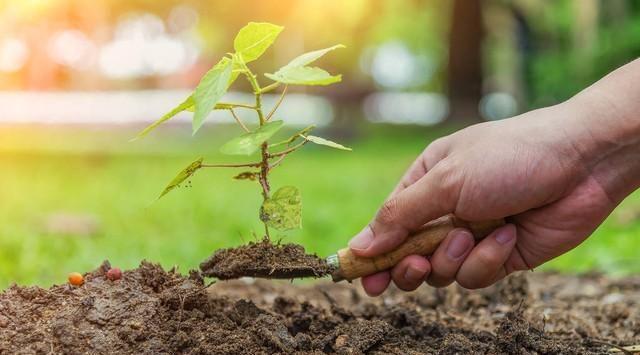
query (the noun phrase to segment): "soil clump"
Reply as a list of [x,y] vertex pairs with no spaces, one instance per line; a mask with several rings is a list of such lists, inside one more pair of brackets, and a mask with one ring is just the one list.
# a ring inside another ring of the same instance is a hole
[[214,277],[221,280],[235,279],[242,277],[255,277],[277,279],[289,279],[307,277],[322,277],[331,274],[334,269],[330,266],[324,260],[313,254],[307,254],[301,245],[291,243],[285,244],[273,244],[266,238],[258,242],[253,242],[234,248],[220,249],[199,265],[202,272],[205,277]]

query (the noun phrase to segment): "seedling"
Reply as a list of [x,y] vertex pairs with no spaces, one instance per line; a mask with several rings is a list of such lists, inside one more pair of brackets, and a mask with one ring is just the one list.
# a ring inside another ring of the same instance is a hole
[[[219,150],[225,154],[251,157],[260,156],[257,160],[227,164],[206,163],[203,158],[198,158],[181,171],[165,188],[159,196],[162,197],[179,186],[201,169],[216,168],[244,169],[235,175],[235,179],[255,181],[260,186],[263,202],[258,215],[264,225],[265,237],[270,238],[270,227],[280,231],[301,228],[301,198],[299,190],[293,186],[283,186],[272,192],[269,174],[281,164],[285,158],[309,142],[342,150],[352,150],[342,145],[310,134],[315,126],[309,126],[291,136],[273,143],[269,141],[284,127],[284,121],[276,119],[276,113],[286,94],[288,85],[323,86],[341,81],[341,75],[332,75],[326,71],[309,65],[329,52],[345,46],[338,45],[306,53],[295,58],[272,74],[268,73],[263,75],[271,81],[266,85],[261,84],[257,75],[249,68],[248,64],[258,59],[274,42],[284,27],[266,23],[257,23],[251,22],[240,30],[233,43],[234,52],[228,53],[204,75],[193,93],[177,106],[158,120],[143,130],[136,138],[141,138],[160,125],[184,111],[193,111],[192,130],[194,135],[200,129],[212,110],[227,110],[243,132],[237,137],[223,144]],[[256,101],[252,104],[224,102],[220,101],[229,88],[242,75],[250,84]],[[268,113],[263,110],[262,95],[274,91],[282,87],[277,104]],[[244,123],[237,114],[236,110],[253,110],[257,116],[254,125]]]
[[[283,186],[272,193],[269,174],[282,163],[285,158],[309,142],[343,150],[351,150],[342,145],[310,134],[315,127],[309,126],[284,139],[269,142],[283,127],[283,121],[274,119],[278,109],[286,94],[288,85],[328,85],[341,81],[341,75],[333,75],[322,69],[309,65],[329,52],[342,47],[338,45],[302,54],[272,74],[263,75],[272,82],[262,87],[257,77],[247,65],[260,57],[275,40],[284,28],[268,23],[250,23],[239,31],[234,41],[234,52],[224,57],[206,73],[193,93],[174,109],[141,132],[139,137],[143,136],[178,113],[185,110],[193,111],[193,133],[196,133],[212,110],[227,110],[244,132],[221,146],[220,152],[231,155],[260,156],[259,160],[226,164],[209,164],[200,158],[191,163],[172,180],[161,193],[161,197],[173,190],[203,168],[241,168],[235,179],[255,181],[260,186],[263,199],[258,218],[264,223],[265,238],[261,241],[229,249],[220,249],[199,265],[203,276],[230,279],[245,276],[270,278],[320,277],[331,274],[334,280],[350,280],[392,267],[406,256],[412,254],[429,255],[447,233],[442,233],[443,226],[452,229],[458,226],[452,216],[448,216],[407,239],[405,243],[392,252],[378,258],[370,259],[359,257],[346,248],[324,259],[306,253],[303,247],[293,244],[272,244],[269,229],[287,230],[301,227],[301,199],[299,190],[293,186]],[[220,102],[221,98],[235,80],[241,76],[247,78],[256,100],[253,104]],[[263,112],[262,95],[282,87],[281,94],[274,107],[267,113]],[[256,112],[256,122],[251,128],[241,120],[235,110],[248,109]],[[502,221],[490,221],[492,226]],[[464,222],[464,226],[475,229]]]

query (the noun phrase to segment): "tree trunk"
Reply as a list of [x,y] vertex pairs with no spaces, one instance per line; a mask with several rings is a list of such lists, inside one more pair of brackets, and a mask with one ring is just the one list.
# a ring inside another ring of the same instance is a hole
[[536,53],[534,33],[524,12],[521,8],[514,4],[510,4],[509,9],[515,25],[515,41],[518,59],[519,63],[517,76],[519,84],[518,97],[520,101],[524,104],[527,109],[533,108],[535,94],[534,79],[534,60]]
[[478,110],[479,104],[482,94],[483,69],[482,64],[482,43],[484,35],[481,0],[454,0],[452,15],[452,22],[449,40],[448,83],[448,91],[450,110],[448,118],[449,122],[464,123],[473,123],[481,120]]

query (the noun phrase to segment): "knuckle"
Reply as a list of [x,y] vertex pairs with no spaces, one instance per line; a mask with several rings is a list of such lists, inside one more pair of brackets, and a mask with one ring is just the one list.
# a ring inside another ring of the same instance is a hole
[[434,277],[431,277],[427,279],[426,283],[433,287],[437,288],[441,288],[449,286],[453,281],[453,279],[447,278],[436,277],[438,276]]
[[484,280],[480,278],[472,277],[470,278],[458,278],[457,282],[460,286],[466,289],[470,289],[470,290],[483,288],[488,286],[488,283]]
[[419,285],[419,284],[410,283],[406,282],[398,281],[396,281],[394,282],[399,289],[403,291],[407,291],[407,292],[415,290]]
[[436,168],[433,171],[435,180],[438,181],[437,188],[442,192],[443,196],[457,196],[457,192],[460,188],[460,179],[463,168],[460,163],[453,159],[445,159],[437,164]]
[[367,294],[368,295],[374,297],[382,294],[387,290],[388,286],[385,285],[384,287],[375,287],[368,285],[370,286],[363,286],[364,289]]
[[516,272],[529,269],[528,267],[524,266],[514,258],[512,257],[507,259],[507,260],[504,264],[504,268],[505,276],[507,276],[515,272]]
[[487,270],[496,270],[500,263],[501,265],[502,260],[498,254],[492,250],[486,248],[482,249],[482,248],[477,251],[475,256],[477,263]]
[[384,202],[377,214],[376,219],[379,223],[386,225],[392,225],[397,223],[399,215],[398,212],[399,211],[397,199],[396,198],[392,198]]
[[424,151],[425,153],[429,151],[440,151],[444,150],[445,147],[448,146],[448,136],[443,136],[445,137],[440,137],[431,142]]
[[428,284],[434,287],[445,287],[451,284],[454,280],[457,272],[457,267],[455,270],[445,264],[439,264],[437,260],[432,260],[432,267],[433,269],[426,281]]

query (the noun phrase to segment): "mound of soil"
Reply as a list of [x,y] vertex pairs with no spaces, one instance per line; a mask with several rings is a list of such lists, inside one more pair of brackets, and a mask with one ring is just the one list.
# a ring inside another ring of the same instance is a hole
[[203,276],[213,277],[223,280],[234,279],[247,276],[254,277],[277,279],[288,279],[306,277],[321,277],[331,274],[334,270],[322,259],[313,254],[306,254],[304,247],[297,244],[273,244],[266,238],[259,242],[254,242],[234,248],[218,250],[200,265]]
[[105,278],[108,263],[86,275],[86,283],[78,288],[60,284],[49,289],[13,286],[0,294],[0,354],[36,353],[197,354],[317,354],[328,353],[351,354],[452,354],[461,353],[498,354],[590,354],[605,353],[615,345],[630,345],[638,342],[640,335],[640,277],[614,281],[598,275],[575,277],[545,274],[516,275],[486,290],[468,291],[453,287],[437,290],[425,287],[409,294],[393,290],[382,297],[372,299],[365,296],[354,285],[323,282],[299,286],[284,282],[240,280],[220,282],[206,288],[199,274],[181,275],[174,270],[164,271],[160,266],[144,262],[137,269],[124,272],[122,279],[113,282]]

